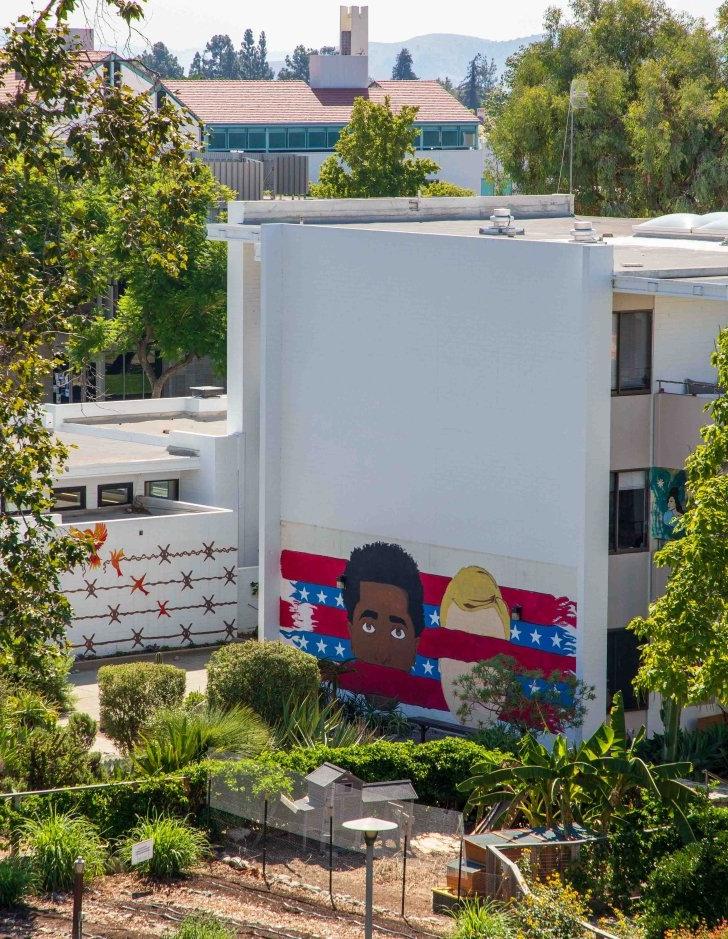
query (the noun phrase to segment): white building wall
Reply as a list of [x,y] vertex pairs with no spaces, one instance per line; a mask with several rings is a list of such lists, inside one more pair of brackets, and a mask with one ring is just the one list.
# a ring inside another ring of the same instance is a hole
[[716,373],[710,362],[711,357],[719,331],[728,324],[728,304],[710,300],[672,298],[657,296],[655,300],[653,332],[653,386],[656,391],[658,380],[681,381],[687,378],[713,383],[716,379]]
[[[94,532],[98,545],[95,557],[83,567],[62,576],[62,589],[72,603],[74,614],[68,637],[76,657],[148,650],[158,648],[180,648],[226,641],[235,636],[239,628],[236,578],[237,526],[235,512],[189,506],[189,513],[121,518],[101,523],[85,521],[76,527]],[[150,500],[162,512],[165,500]],[[66,524],[60,530],[68,532],[73,524]]]
[[280,583],[277,558],[291,531],[317,553],[339,535],[341,551],[374,537],[398,542],[424,563],[437,563],[437,574],[449,576],[455,559],[488,557],[494,576],[515,580],[506,586],[537,591],[547,564],[554,573],[550,593],[578,600],[579,673],[598,690],[590,726],[603,718],[606,634],[608,469],[609,465],[609,354],[612,254],[608,247],[289,226],[267,226],[263,231],[263,534],[264,590],[260,621],[270,637],[276,633]]
[[[481,185],[480,181],[483,175],[486,150],[439,150],[437,151],[417,151],[417,157],[432,159],[439,165],[440,170],[432,177],[472,189],[475,195],[480,195]],[[332,154],[324,152],[303,152],[299,155],[308,156],[309,182],[318,182],[321,165]]]

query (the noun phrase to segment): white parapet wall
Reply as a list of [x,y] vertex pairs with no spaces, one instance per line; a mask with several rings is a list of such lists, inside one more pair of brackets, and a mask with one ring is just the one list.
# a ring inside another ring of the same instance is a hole
[[515,218],[523,219],[527,218],[568,217],[574,214],[573,196],[564,194],[540,195],[480,196],[458,198],[432,198],[416,197],[357,199],[337,199],[234,201],[228,202],[228,224],[303,223],[331,224],[376,221],[423,221],[428,220],[489,219],[495,208],[508,207]]
[[226,642],[249,629],[255,612],[246,612],[242,624],[238,613],[237,568],[237,519],[234,511],[147,498],[146,503],[155,514],[109,517],[100,511],[100,522],[88,517],[74,525],[67,522],[59,529],[66,533],[77,531],[91,534],[96,549],[85,565],[62,577],[62,588],[73,606],[73,619],[68,636],[74,656],[81,658]]

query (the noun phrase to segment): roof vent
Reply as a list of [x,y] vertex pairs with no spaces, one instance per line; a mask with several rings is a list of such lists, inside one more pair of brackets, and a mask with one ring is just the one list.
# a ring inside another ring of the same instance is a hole
[[490,226],[478,229],[480,234],[489,235],[505,235],[511,237],[520,234],[524,234],[524,228],[517,228],[514,224],[514,218],[509,208],[505,207],[494,208],[493,215],[490,216]]
[[574,227],[570,233],[573,241],[583,243],[596,243],[601,241],[602,239],[594,228],[593,223],[587,220],[574,220]]

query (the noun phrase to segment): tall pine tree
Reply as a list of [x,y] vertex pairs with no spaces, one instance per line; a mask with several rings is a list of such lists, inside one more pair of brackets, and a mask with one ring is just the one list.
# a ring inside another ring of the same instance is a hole
[[240,50],[238,54],[239,72],[239,77],[245,80],[269,80],[274,78],[274,74],[267,61],[267,43],[265,32],[261,31],[256,44],[252,29],[249,28],[245,30]]
[[413,70],[413,59],[409,50],[405,47],[400,50],[393,68],[392,75],[392,80],[416,80],[417,77]]
[[206,79],[236,79],[241,78],[238,58],[231,39],[228,35],[215,34],[207,44],[203,54],[196,53],[190,68],[190,77]]
[[141,62],[163,78],[180,79],[184,77],[184,69],[180,64],[176,56],[172,54],[163,42],[155,42],[150,51],[142,53],[140,57]]
[[479,52],[469,63],[466,75],[457,88],[458,96],[462,103],[468,108],[474,111],[481,107],[487,95],[496,84],[497,66],[493,59],[489,60]]
[[310,79],[310,68],[309,64],[311,55],[331,55],[336,53],[335,47],[325,46],[318,50],[305,47],[301,44],[296,46],[291,55],[285,57],[285,63],[283,68],[278,71],[278,80],[300,80],[308,83]]

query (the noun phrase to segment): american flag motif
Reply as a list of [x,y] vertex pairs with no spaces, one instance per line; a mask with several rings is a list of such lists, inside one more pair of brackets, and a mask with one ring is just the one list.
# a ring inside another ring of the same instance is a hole
[[[510,656],[526,669],[539,671],[543,678],[531,678],[522,682],[526,697],[546,690],[546,677],[555,671],[574,672],[576,668],[576,602],[568,598],[501,586],[501,595],[510,613],[510,638],[502,639],[440,626],[440,604],[450,581],[450,577],[420,572],[424,598],[423,610],[425,627],[419,637],[414,665],[409,673],[369,663],[354,662],[352,671],[342,676],[340,686],[352,691],[379,694],[410,705],[445,711],[449,709],[442,690],[439,661],[445,659],[471,664],[502,654]],[[280,602],[280,637],[317,658],[339,661],[350,661],[353,657],[343,593],[337,584],[347,565],[346,559],[286,550],[281,555],[282,590]],[[520,617],[514,617],[513,609],[520,606]]]

